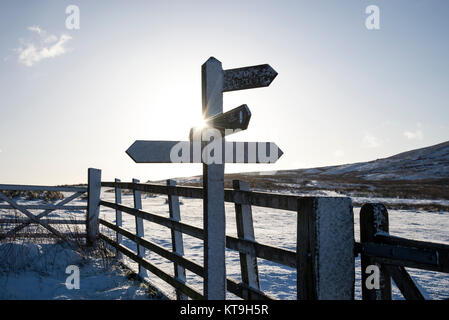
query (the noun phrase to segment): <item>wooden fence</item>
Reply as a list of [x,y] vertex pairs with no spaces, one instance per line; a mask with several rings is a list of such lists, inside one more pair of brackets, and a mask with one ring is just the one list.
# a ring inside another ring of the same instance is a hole
[[[70,202],[82,196],[88,191],[88,187],[60,186],[14,185],[0,184],[0,209],[16,210],[25,216],[21,218],[0,217],[0,224],[13,226],[10,230],[0,233],[0,240],[8,238],[21,238],[25,237],[42,238],[49,238],[54,237],[64,239],[76,237],[86,237],[86,233],[73,234],[75,233],[62,233],[53,225],[79,225],[86,224],[86,220],[75,220],[67,219],[47,218],[51,213],[57,210],[73,211],[74,210],[87,210],[87,206],[83,205],[70,205]],[[20,205],[13,197],[9,197],[4,191],[28,191],[33,192],[37,191],[60,192],[73,193],[56,203],[34,204]],[[39,233],[35,232],[31,233],[20,233],[31,224],[40,225],[49,232],[43,233]],[[33,214],[37,209],[40,213]]]
[[[361,254],[362,286],[362,296],[363,300],[392,300],[391,281],[392,278],[406,300],[425,300],[424,296],[405,268],[407,267],[446,273],[449,273],[449,245],[421,241],[411,240],[389,235],[389,225],[388,212],[383,204],[364,204],[361,209],[360,214],[360,243],[356,243],[356,252]],[[369,276],[365,271],[369,265],[376,265],[380,271],[380,285],[378,289],[373,289],[369,290],[366,285]]]
[[[449,273],[449,245],[400,238],[389,235],[388,212],[383,204],[364,204],[360,211],[360,242],[355,242],[352,203],[348,197],[303,197],[251,191],[247,183],[235,180],[232,189],[224,189],[224,201],[235,205],[237,237],[226,236],[226,248],[239,252],[240,261],[241,283],[231,278],[226,279],[227,290],[244,299],[272,299],[260,289],[257,257],[297,270],[297,299],[354,299],[354,255],[361,254],[362,286],[362,299],[367,300],[388,300],[392,298],[391,283],[392,278],[406,299],[422,300],[424,296],[407,271],[406,267]],[[86,224],[85,238],[88,245],[95,245],[98,238],[116,249],[119,259],[124,255],[137,263],[139,276],[144,279],[147,272],[154,274],[175,288],[177,299],[205,299],[203,293],[192,287],[186,279],[186,269],[205,279],[204,267],[184,257],[183,233],[203,241],[205,236],[203,229],[182,222],[179,197],[203,199],[203,188],[197,187],[176,186],[175,181],[167,180],[166,185],[144,184],[135,179],[131,182],[102,182],[100,169],[88,169],[88,187],[67,187],[0,185],[0,209],[14,209],[22,213],[26,218],[0,218],[0,224],[15,224],[14,228],[0,234],[0,240],[9,237],[55,237],[66,239],[68,235],[60,233],[53,225],[62,224]],[[252,211],[253,206],[291,211],[296,215],[297,227],[296,250],[289,250],[257,242],[254,235]],[[52,191],[69,192],[73,194],[56,203],[24,205],[7,196],[3,191]],[[171,229],[172,250],[167,249],[145,238],[143,220]],[[166,195],[170,215],[166,217],[142,210],[141,192]],[[79,221],[63,219],[47,218],[54,210],[87,210],[86,219]],[[173,274],[163,270],[145,258],[145,249],[173,262]],[[370,274],[366,272],[368,266],[378,266],[380,278],[380,288],[370,289],[365,285]],[[122,225],[122,212],[135,217],[135,232],[127,231]],[[43,234],[19,233],[30,224],[38,224],[50,232]],[[110,202],[101,199],[101,187],[114,188],[116,201]],[[122,192],[125,188],[133,192],[134,206],[129,207],[122,205]],[[100,207],[115,209],[115,222],[100,218]],[[71,201],[80,197],[88,193],[87,205],[69,205]],[[123,245],[123,236],[136,243],[137,250],[134,251]],[[114,237],[100,231],[99,224],[113,231]],[[40,210],[36,215],[30,212]]]
[[[235,203],[237,237],[226,236],[226,248],[239,252],[242,282],[227,278],[226,283],[228,291],[244,299],[272,299],[260,289],[257,258],[265,259],[297,270],[297,299],[353,299],[354,289],[354,240],[352,204],[350,198],[336,197],[302,197],[249,191],[248,185],[241,181],[234,181],[232,189],[225,189],[225,201]],[[203,188],[194,187],[176,186],[174,181],[168,180],[166,185],[142,184],[135,180],[130,184],[117,179],[113,182],[101,182],[101,187],[115,188],[115,203],[99,199],[95,200],[101,206],[115,209],[115,224],[97,216],[93,220],[115,232],[116,236],[112,238],[105,233],[98,231],[98,236],[92,235],[92,240],[98,237],[117,250],[118,254],[124,255],[139,264],[139,275],[144,277],[146,270],[157,276],[175,288],[178,299],[204,299],[203,293],[186,283],[185,269],[203,278],[205,273],[204,267],[186,258],[183,253],[183,233],[204,241],[204,233],[203,229],[181,222],[179,197],[203,199]],[[297,251],[289,250],[260,243],[255,240],[252,216],[252,206],[257,206],[292,211],[297,215]],[[172,241],[172,250],[168,250],[144,238],[143,219],[170,229]],[[141,199],[141,192],[164,195],[168,196],[169,217],[165,217],[142,210]],[[145,248],[173,262],[174,276],[145,259],[143,254]],[[128,231],[122,227],[122,212],[135,216],[136,232]],[[121,204],[122,189],[133,190],[134,207],[128,207]],[[122,244],[122,237],[126,237],[137,244],[137,250],[133,251]]]

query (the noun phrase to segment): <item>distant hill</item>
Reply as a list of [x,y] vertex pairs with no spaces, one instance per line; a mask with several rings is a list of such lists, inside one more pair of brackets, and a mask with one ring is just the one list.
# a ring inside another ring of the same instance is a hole
[[449,179],[449,141],[434,146],[418,149],[398,154],[394,156],[367,162],[328,167],[318,168],[311,170],[296,170],[294,171],[312,174],[327,175],[338,175],[369,180],[402,180]]
[[[436,145],[401,153],[390,157],[367,162],[307,169],[285,170],[273,172],[258,172],[231,174],[227,174],[225,178],[225,187],[231,187],[233,178],[248,181],[253,189],[276,192],[285,192],[297,194],[327,194],[323,191],[339,193],[355,197],[382,197],[449,200],[449,141]],[[202,181],[200,176],[195,177],[175,179],[182,185],[201,185]]]

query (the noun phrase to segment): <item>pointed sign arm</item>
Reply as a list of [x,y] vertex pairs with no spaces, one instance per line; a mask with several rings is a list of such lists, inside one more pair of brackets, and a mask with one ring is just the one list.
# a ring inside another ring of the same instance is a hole
[[282,150],[273,142],[227,142],[217,145],[203,141],[148,141],[136,140],[129,148],[126,152],[136,163],[204,163],[204,154],[209,154],[213,151],[214,156],[206,157],[215,163],[275,163],[283,154]]
[[223,92],[233,91],[238,90],[249,89],[269,86],[278,74],[271,66],[267,64],[260,65],[240,68],[224,70],[224,75]]
[[204,121],[207,126],[219,129],[237,129],[246,130],[248,126],[251,117],[251,113],[247,105],[245,104],[240,106],[229,111],[209,118]]
[[195,127],[190,129],[189,140],[193,140],[199,133],[201,135],[203,130],[207,128],[214,128],[220,130],[223,136],[227,136],[228,135],[242,130],[246,130],[249,124],[251,116],[251,112],[246,104],[244,104],[225,113],[214,116],[209,118],[204,121],[205,127]]

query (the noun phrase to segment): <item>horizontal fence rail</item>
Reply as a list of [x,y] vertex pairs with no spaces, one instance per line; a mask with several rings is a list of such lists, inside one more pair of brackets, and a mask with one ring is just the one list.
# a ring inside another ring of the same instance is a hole
[[362,243],[359,247],[360,253],[373,257],[378,261],[387,264],[440,272],[449,273],[449,245],[444,245],[435,243],[419,241],[414,241],[402,238],[387,236],[375,236],[375,242]]
[[[277,194],[229,189],[225,189],[224,197],[224,201],[238,204],[242,204],[291,211],[298,211],[298,196]],[[132,183],[122,182],[101,182],[102,187],[107,187],[141,191],[155,194],[179,196],[196,199],[203,199],[203,189],[200,187],[174,186],[168,186],[153,184]]]
[[38,220],[41,222],[37,222],[33,221],[29,222],[29,220],[23,219],[5,218],[7,219],[0,219],[0,223],[11,224],[24,224],[22,223],[38,224],[42,223],[49,224],[65,224],[63,225],[72,224],[85,224],[85,220],[78,220],[58,219],[44,219]]
[[18,239],[18,238],[23,239],[46,239],[44,238],[53,239],[61,239],[61,235],[63,239],[81,239],[86,238],[86,233],[73,233],[67,232],[65,233],[61,233],[60,235],[56,235],[51,233],[15,233],[13,237],[13,238]]
[[49,186],[27,185],[14,185],[0,184],[0,191],[49,191],[70,192],[87,192],[87,187],[67,186]]
[[[22,208],[30,210],[67,210],[65,211],[87,210],[87,206],[81,206],[77,205],[69,206],[46,205],[36,204],[38,205],[21,205]],[[12,206],[8,205],[0,205],[0,209],[12,209]]]

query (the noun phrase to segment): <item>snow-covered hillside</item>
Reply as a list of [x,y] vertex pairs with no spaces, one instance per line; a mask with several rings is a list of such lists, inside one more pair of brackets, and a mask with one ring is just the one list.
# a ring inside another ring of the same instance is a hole
[[[231,187],[233,178],[248,181],[253,189],[286,193],[301,194],[321,194],[325,192],[337,193],[354,197],[378,197],[385,198],[449,200],[449,141],[434,146],[405,152],[386,158],[367,162],[306,169],[285,170],[272,172],[257,172],[233,174],[227,174],[225,183],[227,187]],[[201,185],[201,177],[177,178],[178,184],[195,185]],[[449,206],[439,203],[428,203],[417,208],[431,210],[448,210]],[[393,208],[406,208],[396,206]]]
[[354,178],[359,178],[367,180],[402,180],[449,179],[449,141],[434,146],[418,149],[398,154],[391,157],[376,160],[368,162],[320,168],[301,171],[306,174],[320,175],[347,175]]

